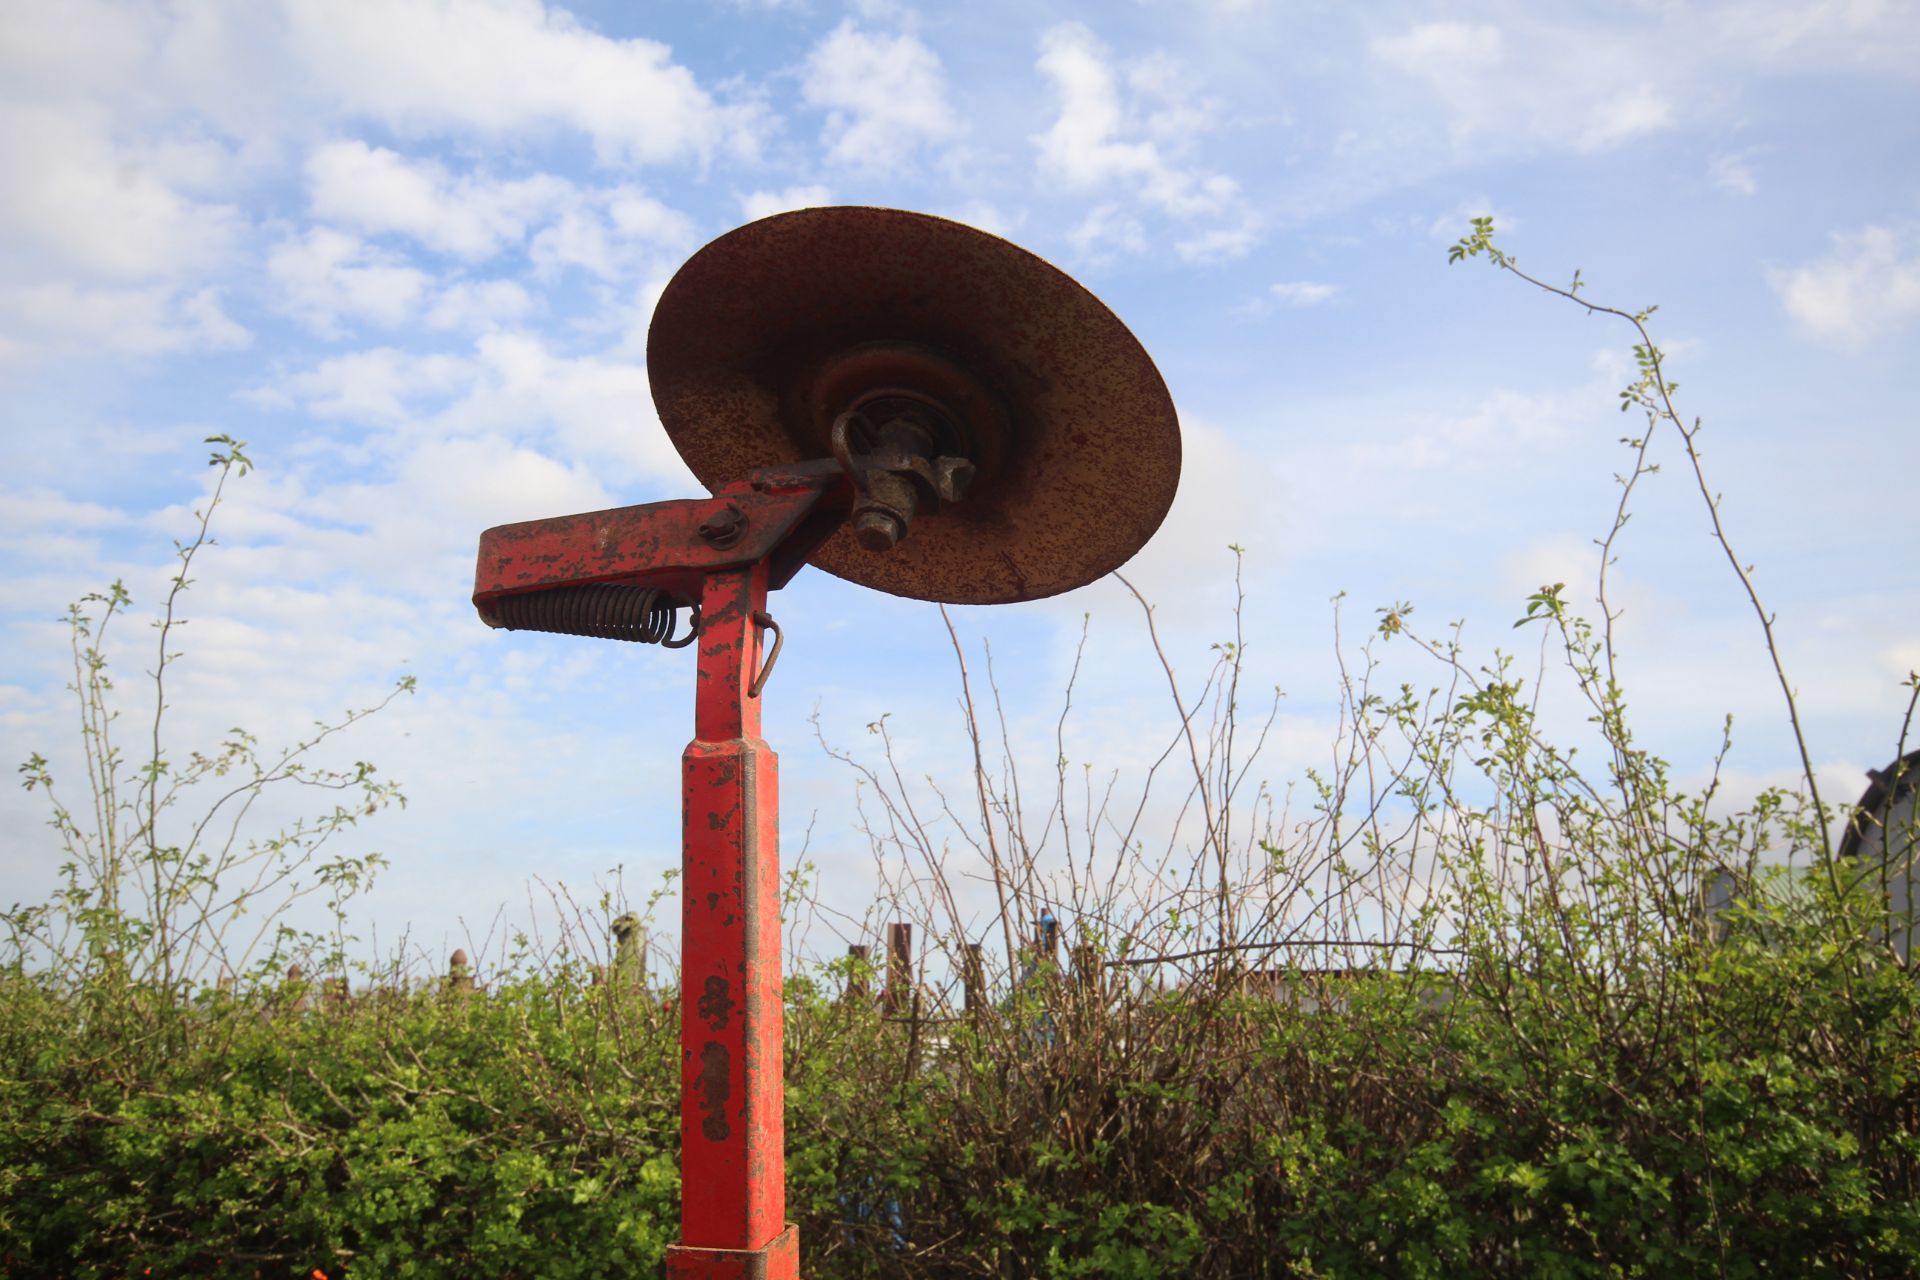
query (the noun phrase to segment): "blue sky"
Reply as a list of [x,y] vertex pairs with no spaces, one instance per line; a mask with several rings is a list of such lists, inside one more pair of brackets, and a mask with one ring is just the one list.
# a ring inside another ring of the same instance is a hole
[[[0,744],[77,777],[59,615],[65,602],[118,576],[151,608],[207,478],[200,438],[220,430],[249,441],[260,470],[235,486],[193,593],[172,722],[181,751],[240,723],[272,742],[411,673],[421,687],[342,749],[404,780],[414,802],[361,833],[395,861],[362,918],[432,945],[525,904],[531,876],[591,891],[621,865],[630,890],[677,861],[677,754],[692,726],[687,656],[486,630],[467,605],[476,535],[494,523],[696,493],[654,419],[642,356],[653,298],[697,246],[747,219],[810,203],[879,203],[956,217],[1015,240],[1083,280],[1129,324],[1161,366],[1181,412],[1187,456],[1174,514],[1128,573],[1157,604],[1168,652],[1194,687],[1231,623],[1235,543],[1245,548],[1250,681],[1287,690],[1264,772],[1278,787],[1327,754],[1336,712],[1332,597],[1344,591],[1348,639],[1395,600],[1491,653],[1538,585],[1563,580],[1584,600],[1614,501],[1630,334],[1486,271],[1444,262],[1473,215],[1492,214],[1522,265],[1628,308],[1651,304],[1736,540],[1773,609],[1821,770],[1846,797],[1893,754],[1907,672],[1920,665],[1920,574],[1912,560],[1920,275],[1920,7],[1907,3],[1315,5],[1246,0],[912,6],[888,1],[554,5],[525,0],[133,4],[9,3],[0,18],[0,627]],[[910,772],[966,782],[952,652],[934,606],[885,599],[810,573],[774,601],[788,637],[766,730],[782,754],[790,847],[809,823],[826,895],[853,912],[871,895],[875,864],[851,810],[855,779],[814,738],[868,752],[885,713]],[[1669,439],[1620,548],[1623,660],[1645,740],[1695,779],[1734,714],[1733,792],[1789,776],[1795,761],[1755,627]],[[1043,773],[1083,614],[1092,629],[1068,747],[1075,762],[1138,771],[1174,728],[1133,602],[1106,582],[1051,602],[953,613],[968,643],[991,640],[1015,744]],[[0,899],[42,895],[59,859],[34,796],[0,799]],[[123,685],[146,663],[147,636],[127,631]]]

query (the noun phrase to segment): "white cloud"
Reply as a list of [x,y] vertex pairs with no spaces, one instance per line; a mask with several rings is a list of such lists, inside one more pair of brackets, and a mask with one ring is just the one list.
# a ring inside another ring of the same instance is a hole
[[590,139],[600,162],[618,165],[753,154],[766,121],[757,105],[718,100],[657,40],[612,38],[589,29],[561,6],[536,0],[284,0],[255,4],[158,4],[63,0],[55,6],[13,6],[0,37],[0,82],[25,97],[120,103],[149,113],[156,105],[198,113],[222,134],[275,148],[287,133],[303,133],[316,122],[372,121],[403,138],[455,135],[499,141],[535,140],[568,130]]
[[1322,282],[1292,281],[1288,282],[1277,282],[1269,287],[1269,293],[1280,305],[1299,308],[1314,306],[1330,300],[1338,293],[1338,286]]
[[1916,673],[1920,673],[1920,641],[1906,641],[1886,647],[1876,657],[1877,664],[1884,673],[1896,680],[1903,680]]
[[974,200],[955,210],[947,210],[942,216],[1003,238],[1010,236],[1018,223],[1018,219],[1010,219],[996,207],[984,201]]
[[1750,152],[1736,152],[1715,156],[1709,165],[1709,177],[1716,187],[1744,196],[1754,196],[1758,190],[1758,185],[1749,160]]
[[311,154],[306,165],[314,215],[373,234],[401,233],[432,249],[470,260],[484,259],[523,239],[530,225],[574,198],[572,185],[549,174],[502,182],[468,175],[455,179],[438,162],[409,159],[386,149],[351,140],[322,145]]
[[1588,120],[1577,135],[1576,145],[1582,152],[1604,149],[1636,136],[1668,127],[1672,122],[1672,108],[1665,98],[1648,85],[1640,84],[1608,96],[1595,106]]
[[169,286],[97,287],[58,281],[0,289],[0,366],[20,364],[37,355],[122,353],[134,355],[157,355],[184,351],[232,349],[249,345],[253,335],[225,314],[217,288],[207,287],[183,294]]
[[544,275],[552,275],[568,267],[577,267],[602,277],[610,277],[618,273],[617,256],[606,222],[591,210],[574,208],[536,235],[529,246],[529,255],[536,268]]
[[738,199],[743,219],[753,221],[780,213],[803,208],[827,206],[832,203],[832,194],[825,185],[814,184],[789,187],[779,190],[756,190]]
[[560,127],[575,129],[592,139],[599,159],[606,164],[652,163],[708,154],[722,148],[748,153],[756,144],[757,115],[749,109],[718,104],[663,44],[643,39],[611,39],[589,30],[566,12],[533,0],[474,0],[457,6],[420,0],[349,4],[331,0],[288,0],[289,43],[318,86],[345,114],[372,117],[406,137],[453,129],[504,138]]
[[0,83],[23,95],[45,96],[70,85],[90,93],[124,83],[129,71],[145,60],[161,34],[162,22],[155,13],[102,0],[73,0],[57,5],[10,5],[6,24],[0,28]]
[[669,246],[678,246],[689,242],[694,234],[694,225],[687,216],[634,187],[624,186],[609,189],[603,195],[608,220],[618,235],[630,241]]
[[1175,251],[1185,261],[1199,263],[1214,263],[1234,260],[1246,256],[1260,240],[1259,221],[1250,217],[1237,225],[1211,229],[1176,242]]
[[115,334],[120,348],[140,352],[164,351],[179,346],[168,313],[168,292],[160,288],[122,289],[89,289],[63,283],[31,286],[11,292],[7,297],[8,327],[24,331],[41,340],[57,336],[75,337],[91,331]]
[[494,279],[481,281],[458,281],[443,290],[427,311],[426,321],[433,328],[445,330],[484,331],[524,319],[536,311],[535,302],[524,287],[511,280]]
[[[1157,606],[1164,606],[1169,616],[1189,611],[1231,578],[1234,562],[1230,545],[1241,545],[1255,561],[1271,565],[1285,547],[1294,518],[1287,500],[1293,483],[1277,473],[1263,453],[1244,448],[1224,430],[1183,411],[1180,418],[1181,454],[1179,485],[1168,515],[1152,537],[1120,571]],[[1105,581],[1085,593],[1076,592],[1059,598],[1061,609],[1077,615],[1099,596],[1115,598],[1125,589]]]
[[[1592,539],[1563,534],[1542,539],[1504,558],[1500,565],[1505,598],[1512,600],[1524,599],[1540,589],[1557,583],[1566,586],[1563,596],[1578,614],[1590,613],[1599,588],[1600,550]],[[1609,578],[1609,593],[1615,610],[1620,609],[1622,588],[1617,565]]]
[[1343,459],[1354,467],[1384,471],[1429,470],[1472,471],[1494,466],[1517,465],[1517,456],[1524,451],[1535,452],[1560,446],[1569,438],[1575,418],[1595,399],[1592,389],[1553,395],[1534,395],[1502,389],[1492,392],[1464,413],[1418,413],[1397,422],[1384,422],[1371,429],[1366,440],[1349,445]]
[[[1637,42],[1623,40],[1617,31],[1591,29],[1526,13],[1505,26],[1448,20],[1423,23],[1370,40],[1369,53],[1395,86],[1414,85],[1438,100],[1446,132],[1455,148],[1510,149],[1518,142],[1564,146],[1583,152],[1602,150],[1674,124],[1674,109],[1667,96],[1654,88]],[[1577,60],[1563,56],[1568,47],[1582,50]]]
[[1177,151],[1216,127],[1221,105],[1217,100],[1194,98],[1191,87],[1204,79],[1194,76],[1181,62],[1163,53],[1154,53],[1125,64],[1125,81],[1133,97],[1142,132]]
[[639,361],[558,354],[535,336],[502,334],[484,335],[474,347],[479,379],[465,397],[436,418],[438,425],[464,433],[551,433],[558,456],[600,462],[609,480],[671,480],[697,493],[698,487],[658,424],[644,367]]
[[896,165],[910,158],[920,144],[948,140],[963,132],[962,122],[947,99],[942,62],[925,44],[908,34],[889,36],[865,33],[847,19],[809,52],[802,92],[807,104],[829,111],[822,137],[831,162],[866,167]]
[[[1177,166],[1162,152],[1160,140],[1186,145],[1205,119],[1205,113],[1177,107],[1142,120],[1129,111],[1105,48],[1084,25],[1070,23],[1050,28],[1042,37],[1038,67],[1053,83],[1061,109],[1051,128],[1034,138],[1042,171],[1080,189],[1093,189],[1112,183],[1130,184],[1147,203],[1174,215],[1189,216],[1220,212],[1235,206],[1239,187],[1230,177]],[[1163,89],[1170,72],[1166,64],[1155,61],[1133,78],[1135,89]],[[1158,132],[1159,141],[1139,135]]]
[[[579,463],[565,464],[538,450],[496,438],[453,438],[429,441],[410,453],[396,474],[394,488],[401,492],[432,495],[435,522],[459,531],[454,537],[462,549],[478,530],[492,524],[547,517],[565,512],[600,509],[614,504],[607,490],[593,478],[592,469]],[[381,521],[380,494],[370,494],[363,513],[370,524]],[[435,537],[429,530],[421,530],[422,541]]]
[[1307,281],[1288,281],[1273,283],[1265,293],[1250,299],[1236,308],[1238,314],[1254,317],[1270,316],[1279,308],[1304,309],[1327,303],[1340,293],[1339,286],[1330,283]]
[[427,438],[495,438],[542,443],[558,456],[599,464],[609,480],[670,480],[683,486],[697,486],[658,424],[643,363],[601,355],[566,355],[538,337],[526,333],[490,332],[477,337],[470,355],[424,354],[384,346],[345,354],[246,393],[245,398],[262,407],[297,407],[315,416],[406,429],[406,435]]
[[1424,235],[1442,243],[1451,244],[1468,233],[1475,217],[1493,218],[1496,236],[1508,236],[1522,224],[1519,218],[1496,207],[1491,199],[1483,194],[1477,194],[1452,205],[1446,212],[1433,215],[1424,212],[1393,216],[1377,216],[1371,220],[1372,229],[1385,236]]
[[415,418],[418,400],[440,398],[471,386],[477,373],[471,360],[440,354],[422,355],[391,348],[375,348],[333,357],[274,386],[246,393],[251,402],[267,406],[298,404],[314,416],[385,425],[397,425]]
[[1129,253],[1143,253],[1147,247],[1145,231],[1139,220],[1121,210],[1116,204],[1106,204],[1095,207],[1068,235],[1067,240],[1079,254],[1096,260],[1111,257],[1114,251]]
[[1487,73],[1500,65],[1505,53],[1505,40],[1500,30],[1492,25],[1439,21],[1418,25],[1396,35],[1375,39],[1372,48],[1374,55],[1411,73],[1433,76],[1469,76]]
[[691,241],[695,232],[690,219],[633,187],[619,187],[596,192],[565,212],[535,236],[529,245],[529,256],[540,273],[552,275],[567,267],[578,267],[604,279],[620,278],[644,267],[659,249],[679,249]]
[[363,320],[392,328],[411,318],[428,286],[427,274],[404,263],[394,255],[365,244],[357,238],[332,228],[315,226],[301,236],[284,239],[267,257],[268,277],[280,291],[280,305],[323,337],[336,337],[342,332],[342,321]]
[[45,105],[0,105],[0,172],[7,174],[7,195],[0,205],[0,253],[13,269],[40,276],[62,269],[100,280],[178,279],[223,261],[246,221],[231,204],[195,202],[161,180],[150,150],[114,142],[111,123],[95,109],[63,109]]
[[1789,0],[1770,4],[1746,3],[1729,5],[1714,15],[1724,29],[1720,33],[1728,42],[1749,47],[1766,56],[1791,65],[1794,69],[1874,66],[1897,69],[1911,75],[1920,49],[1920,28],[1911,5],[1890,0]]
[[73,499],[47,488],[32,488],[11,493],[0,493],[0,528],[16,534],[50,530],[93,530],[123,526],[130,522],[130,517],[124,512],[92,502]]
[[1871,224],[1857,231],[1833,233],[1831,253],[1813,263],[1789,270],[1769,269],[1766,276],[1790,316],[1807,332],[1820,339],[1856,344],[1893,332],[1920,313],[1920,250],[1912,234]]
[[243,326],[231,319],[224,311],[219,289],[210,286],[199,289],[181,299],[178,311],[197,341],[196,345],[211,349],[229,349],[242,348],[251,344],[253,335]]
[[354,140],[321,146],[308,160],[313,213],[373,234],[404,233],[426,247],[473,261],[488,258],[525,240],[533,226],[546,224],[529,245],[530,256],[544,272],[574,265],[607,278],[632,268],[648,247],[685,245],[694,235],[691,220],[634,185],[585,190],[547,173],[514,180],[496,180],[473,175],[452,176],[436,161],[411,159]]

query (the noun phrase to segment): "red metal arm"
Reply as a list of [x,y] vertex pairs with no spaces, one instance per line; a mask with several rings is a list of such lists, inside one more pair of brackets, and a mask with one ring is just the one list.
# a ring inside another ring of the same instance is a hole
[[845,498],[833,477],[790,469],[724,487],[713,498],[667,501],[498,526],[481,534],[473,599],[484,621],[499,625],[489,606],[502,596],[609,581],[661,588],[691,602],[699,599],[705,574],[764,561],[770,565],[770,590],[784,585],[843,517]]

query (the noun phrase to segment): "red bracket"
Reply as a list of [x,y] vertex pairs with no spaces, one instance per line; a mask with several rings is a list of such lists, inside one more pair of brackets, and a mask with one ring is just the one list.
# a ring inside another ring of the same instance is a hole
[[500,625],[489,607],[498,598],[533,591],[610,582],[660,588],[690,602],[698,600],[705,574],[764,561],[770,565],[770,590],[784,586],[818,547],[845,519],[847,496],[838,466],[827,463],[759,471],[748,480],[724,486],[711,498],[667,501],[498,526],[481,534],[473,601],[488,626]]

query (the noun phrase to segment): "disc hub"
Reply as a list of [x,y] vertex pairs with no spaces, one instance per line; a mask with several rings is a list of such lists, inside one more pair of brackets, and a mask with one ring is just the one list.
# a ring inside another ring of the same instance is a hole
[[831,434],[832,454],[850,480],[855,495],[850,521],[856,540],[869,551],[890,551],[907,534],[918,511],[937,512],[942,504],[962,499],[977,472],[964,430],[947,407],[930,396],[903,388],[881,388],[868,393],[835,418]]

